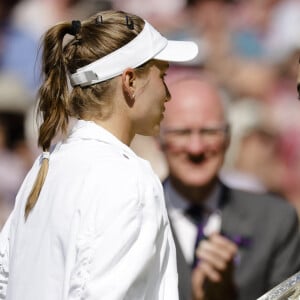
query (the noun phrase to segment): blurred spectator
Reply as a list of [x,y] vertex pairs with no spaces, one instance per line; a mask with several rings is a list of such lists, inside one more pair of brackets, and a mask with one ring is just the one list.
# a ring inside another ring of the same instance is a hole
[[300,179],[300,124],[299,120],[300,104],[297,100],[288,97],[280,99],[283,101],[273,102],[270,106],[270,110],[273,114],[274,122],[278,125],[280,139],[279,140],[279,152],[282,168],[280,174],[281,174],[280,185],[280,193],[290,201],[297,209],[300,217],[300,184],[299,186]]
[[21,27],[36,40],[39,42],[41,37],[50,26],[54,24],[63,20],[67,20],[85,15],[85,10],[79,13],[76,9],[77,5],[81,0],[22,0],[16,7],[13,13],[13,18],[14,22],[17,26]]
[[274,3],[272,8],[270,9],[271,13],[271,18],[269,21],[269,31],[268,35],[266,39],[266,43],[267,55],[269,56],[269,60],[277,65],[293,54],[294,50],[300,46],[299,34],[300,34],[300,0],[273,0]]
[[[169,175],[164,183],[165,197],[175,239],[179,277],[179,285],[180,299],[253,300],[298,270],[300,266],[300,257],[298,253],[300,245],[299,225],[296,211],[284,199],[265,193],[252,193],[229,187],[220,181],[218,174],[222,166],[226,150],[230,141],[230,134],[224,106],[216,85],[202,79],[188,78],[175,81],[169,87],[173,99],[166,104],[165,118],[162,123],[160,140],[169,168]],[[248,150],[256,150],[254,154],[265,155],[257,163],[262,163],[272,151],[272,145],[268,147],[264,141],[265,150],[260,144]],[[267,132],[259,133],[255,138],[260,139],[269,137]],[[211,220],[214,225],[208,234],[208,224],[212,225]]]
[[0,6],[0,72],[7,73],[14,77],[15,85],[19,82],[25,83],[26,88],[34,93],[36,90],[39,82],[38,63],[37,52],[38,54],[38,45],[36,41],[25,29],[24,23],[17,27],[12,20],[12,14],[16,5],[21,1],[15,0],[13,1],[1,1]]
[[206,58],[209,60],[214,57],[223,57],[227,55],[230,50],[230,32],[229,28],[230,24],[230,19],[229,19],[231,8],[231,1],[221,0],[197,0],[195,1],[188,1],[188,7],[191,18],[190,19],[190,25],[188,34],[190,34],[196,38],[204,40],[208,48],[207,54],[210,55]]
[[231,126],[231,140],[229,148],[227,152],[225,165],[222,172],[222,179],[231,186],[245,190],[262,191],[269,191],[280,194],[282,191],[282,164],[280,154],[280,139],[279,130],[275,124],[267,105],[261,101],[253,99],[241,99],[231,105],[229,111],[229,118]]
[[266,63],[255,61],[244,60],[236,59],[226,70],[227,73],[223,72],[218,73],[219,80],[228,91],[235,102],[239,101],[240,99],[249,98],[259,99],[259,101],[267,101],[270,93],[274,87],[274,84],[277,79],[277,75],[276,71],[274,67]]
[[[97,9],[100,4],[95,1],[67,0],[14,0],[9,7],[9,11],[5,12],[7,19],[4,32],[5,38],[3,42],[2,56],[2,67],[4,72],[14,72],[19,80],[26,83],[29,89],[35,94],[41,81],[40,78],[41,70],[39,52],[41,37],[48,28],[56,23],[66,19],[79,19],[91,14]],[[82,1],[86,5],[81,5]]]
[[13,206],[16,194],[24,177],[32,163],[33,158],[32,147],[26,142],[25,121],[26,115],[29,108],[31,100],[30,99],[31,95],[26,88],[19,83],[18,84],[8,75],[1,74],[0,77],[0,212],[0,228],[1,228]]
[[279,0],[268,0],[262,1],[258,0],[248,1],[243,0],[241,1],[237,1],[234,10],[235,14],[240,17],[232,19],[232,47],[235,55],[242,57],[263,60],[269,59],[266,46],[266,41],[270,33],[270,25],[272,18],[274,8]]
[[185,0],[169,0],[161,1],[157,0],[149,1],[143,1],[142,6],[140,0],[112,0],[114,8],[123,10],[127,11],[131,11],[138,15],[142,14],[143,17],[147,17],[154,18],[159,17],[161,18],[174,16],[184,9],[186,2]]
[[158,27],[165,32],[163,34],[167,34],[170,28],[177,27],[182,27],[184,20],[184,9],[186,4],[186,0],[167,0],[163,1],[157,0],[148,1],[132,0],[112,0],[113,5],[115,9],[120,10],[131,12],[141,16],[149,21],[154,26]]

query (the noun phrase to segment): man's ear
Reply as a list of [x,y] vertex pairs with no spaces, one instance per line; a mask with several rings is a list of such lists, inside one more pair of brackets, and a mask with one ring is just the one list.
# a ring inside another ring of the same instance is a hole
[[231,139],[231,129],[229,128],[227,135],[226,133],[226,135],[225,148],[227,151],[230,145]]
[[128,104],[133,105],[135,96],[136,74],[135,70],[131,68],[127,68],[127,69],[123,71],[122,76],[122,85],[124,97],[128,103]]

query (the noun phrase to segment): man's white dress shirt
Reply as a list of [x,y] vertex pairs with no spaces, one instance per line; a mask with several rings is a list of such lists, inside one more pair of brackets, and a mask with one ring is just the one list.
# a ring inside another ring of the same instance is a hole
[[24,181],[17,196],[15,207],[1,234],[0,245],[0,299],[15,300],[113,300],[117,299],[142,300],[178,300],[176,260],[175,248],[166,211],[161,183],[150,167],[149,163],[136,156],[132,150],[107,131],[92,122],[78,121],[68,139],[56,146],[50,155],[48,173],[38,201],[25,223],[24,211],[28,195],[37,176],[41,158],[37,159]]
[[[191,203],[175,190],[170,180],[167,180],[164,185],[164,188],[166,203],[169,212],[169,216],[172,222],[173,230],[175,231],[184,256],[188,263],[192,264],[194,256],[195,244],[198,229],[196,225],[186,214],[186,210],[190,207]],[[210,196],[201,203],[203,205],[207,208],[207,210],[212,212],[216,210],[218,205],[221,189],[219,185],[216,185]]]

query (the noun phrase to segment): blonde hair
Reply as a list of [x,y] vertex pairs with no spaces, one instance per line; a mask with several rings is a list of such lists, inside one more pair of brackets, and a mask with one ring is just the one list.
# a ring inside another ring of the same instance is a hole
[[[39,99],[37,110],[42,119],[39,129],[38,144],[45,152],[49,151],[53,138],[60,133],[66,134],[70,116],[81,119],[95,118],[102,119],[107,118],[112,111],[112,103],[108,102],[114,92],[112,80],[109,80],[85,87],[75,86],[70,94],[68,87],[68,82],[67,73],[75,73],[78,68],[85,66],[102,57],[116,50],[129,42],[141,32],[144,26],[144,20],[134,15],[119,11],[105,11],[99,13],[80,23],[78,30],[74,33],[74,29],[71,22],[65,22],[57,24],[48,30],[45,35],[43,41],[43,45],[42,67],[44,79],[38,93]],[[43,158],[38,175],[27,201],[25,209],[25,220],[37,201],[48,171],[49,163],[48,158]],[[63,46],[64,38],[67,33],[75,36]]]

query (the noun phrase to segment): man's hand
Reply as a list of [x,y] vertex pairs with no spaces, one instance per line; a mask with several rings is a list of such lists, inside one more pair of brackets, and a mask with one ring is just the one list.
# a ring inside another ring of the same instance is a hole
[[207,240],[203,240],[199,243],[196,254],[200,261],[193,271],[192,276],[192,280],[193,300],[235,300],[236,293],[233,276],[234,266],[234,259],[237,253],[238,249],[236,245],[233,242],[219,234],[213,234]]

